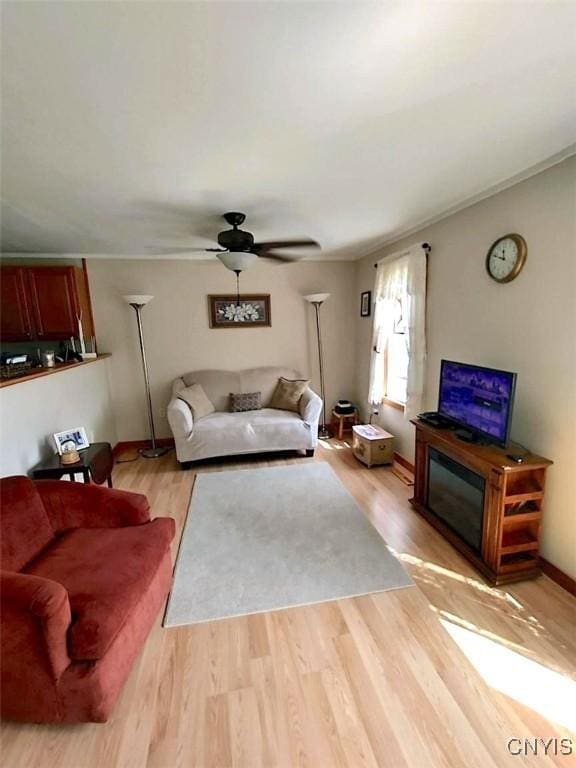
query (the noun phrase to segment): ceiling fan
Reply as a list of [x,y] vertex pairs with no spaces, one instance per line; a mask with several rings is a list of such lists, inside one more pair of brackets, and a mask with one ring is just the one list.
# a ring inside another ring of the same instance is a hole
[[233,228],[219,232],[217,239],[220,248],[207,248],[206,251],[216,253],[218,259],[229,269],[237,273],[243,271],[259,258],[273,259],[279,261],[288,262],[297,261],[294,257],[276,252],[276,249],[308,247],[320,247],[316,241],[309,239],[255,242],[252,233],[239,228],[244,222],[246,218],[245,214],[240,212],[228,212],[223,215],[224,220]]

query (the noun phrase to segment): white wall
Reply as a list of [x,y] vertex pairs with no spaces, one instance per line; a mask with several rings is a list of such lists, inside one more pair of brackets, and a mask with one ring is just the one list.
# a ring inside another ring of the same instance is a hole
[[264,365],[287,365],[312,378],[313,386],[319,392],[315,328],[312,308],[301,298],[305,293],[325,291],[332,293],[322,310],[327,402],[331,403],[339,397],[352,397],[355,385],[354,345],[357,298],[354,290],[356,265],[352,263],[309,262],[286,265],[264,263],[253,266],[241,276],[241,293],[270,293],[272,324],[270,328],[209,329],[207,294],[235,293],[235,276],[218,262],[180,260],[93,260],[88,261],[91,294],[100,351],[112,352],[111,365],[112,394],[119,440],[140,440],[148,436],[143,380],[134,311],[120,299],[123,293],[148,293],[156,296],[142,313],[153,400],[157,436],[170,436],[170,430],[164,412],[170,397],[172,380],[190,370],[209,368],[234,370]]
[[[432,244],[428,273],[427,335],[428,349],[425,408],[434,409],[437,403],[440,358],[449,358],[518,372],[518,379],[511,438],[555,461],[548,474],[542,545],[542,555],[568,574],[576,575],[576,157],[571,159],[389,246],[383,252],[360,263],[357,278],[357,292],[373,288],[374,260],[415,242],[428,241]],[[484,259],[491,242],[510,231],[522,234],[528,243],[528,259],[520,276],[509,284],[499,285],[487,276]],[[399,451],[413,459],[414,430],[400,412],[384,406],[380,420],[397,438]],[[371,321],[357,319],[358,358],[357,397],[365,401],[368,383]]]
[[109,369],[110,359],[105,359],[0,389],[0,424],[2,432],[0,443],[0,476],[26,473],[39,461],[54,452],[49,440],[53,433],[84,425],[90,442],[103,441],[115,444],[117,439],[111,404],[109,380]]

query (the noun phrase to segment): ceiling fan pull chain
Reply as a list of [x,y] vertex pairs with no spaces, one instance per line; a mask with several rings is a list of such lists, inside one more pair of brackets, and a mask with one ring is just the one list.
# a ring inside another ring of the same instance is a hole
[[239,308],[240,304],[240,300],[239,285],[240,270],[234,270],[234,271],[236,275],[237,298],[237,299],[236,303]]

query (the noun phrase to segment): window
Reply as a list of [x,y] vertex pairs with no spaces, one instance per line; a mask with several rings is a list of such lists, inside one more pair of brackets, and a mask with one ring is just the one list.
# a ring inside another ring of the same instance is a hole
[[374,294],[374,312],[373,345],[370,373],[369,402],[375,406],[388,400],[404,405],[405,418],[411,418],[420,411],[424,384],[425,336],[426,251],[419,245],[396,256],[392,256],[378,264]]

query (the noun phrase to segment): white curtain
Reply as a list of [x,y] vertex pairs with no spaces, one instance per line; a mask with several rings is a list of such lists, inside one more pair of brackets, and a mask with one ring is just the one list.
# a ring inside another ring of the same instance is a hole
[[390,337],[393,332],[395,315],[398,299],[402,297],[405,302],[407,314],[406,323],[406,341],[409,359],[408,366],[407,397],[404,414],[406,419],[412,418],[421,411],[424,388],[424,373],[426,354],[425,325],[426,299],[426,253],[420,245],[416,245],[407,251],[384,260],[378,264],[374,292],[374,317],[369,392],[369,403],[374,405],[382,403],[385,397],[387,374],[386,366],[388,345]]

